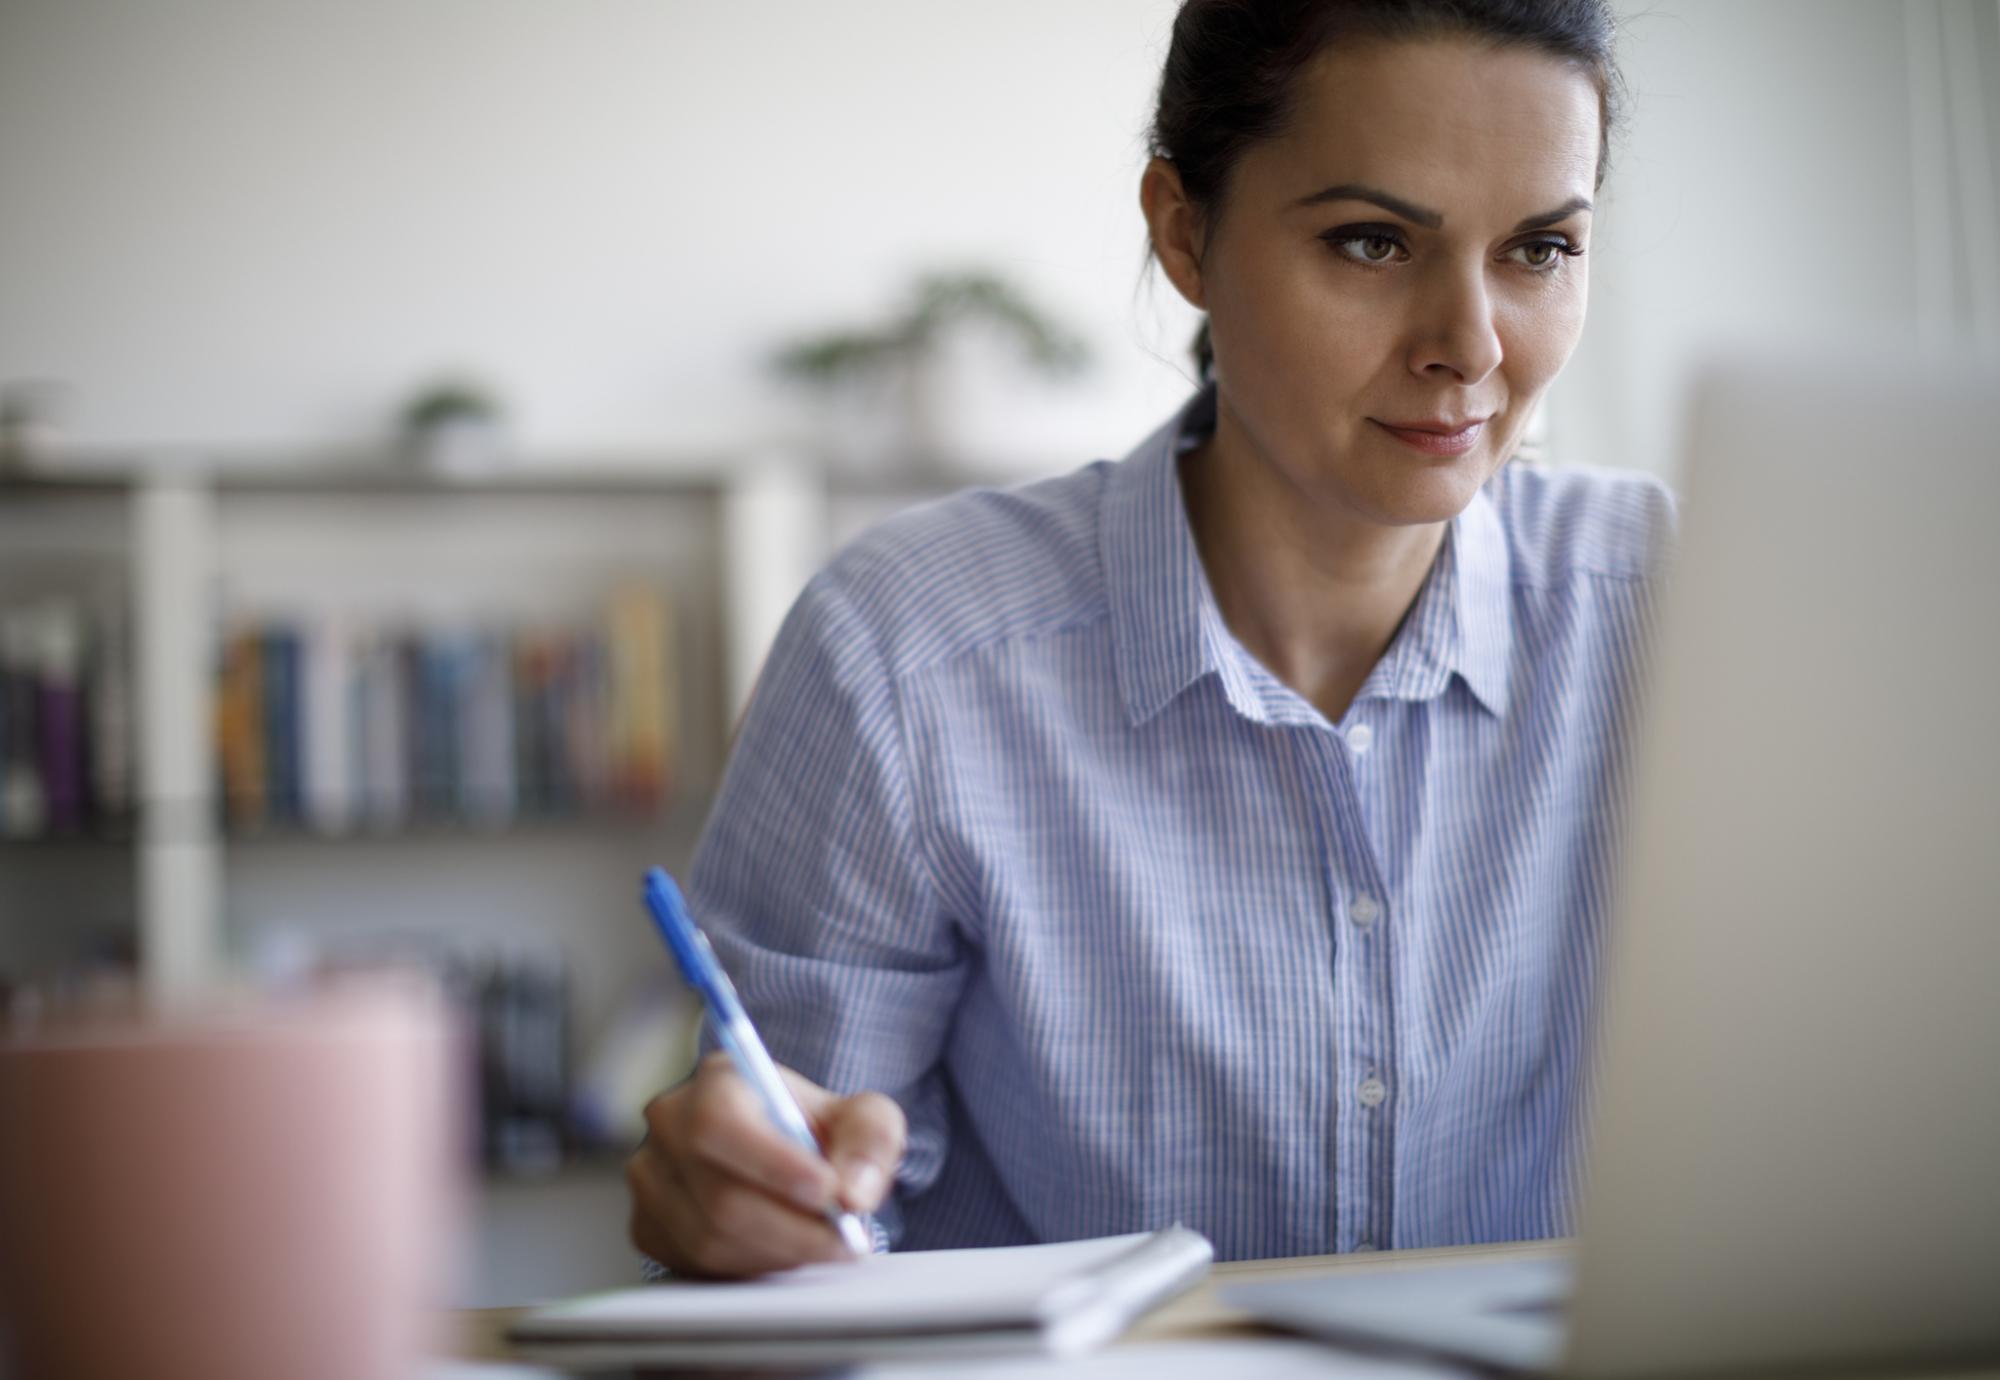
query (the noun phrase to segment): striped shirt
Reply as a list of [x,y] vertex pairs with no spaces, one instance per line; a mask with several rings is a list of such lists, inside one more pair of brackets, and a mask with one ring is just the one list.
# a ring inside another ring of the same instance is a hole
[[1340,722],[1329,721],[1246,652],[1219,616],[1186,520],[1175,458],[1214,425],[1208,390],[1124,460],[1008,491],[975,490],[890,520],[846,547],[803,593],[769,655],[689,879],[694,907],[776,1057],[826,1087],[887,1091],[908,1113],[910,1146],[882,1221],[903,1249],[1051,1241],[1188,1223],[1232,1259],[1532,1238],[1565,1231],[1589,1020],[1614,862],[1626,735],[1672,503],[1657,482],[1635,475],[1505,465],[1454,521],[1408,617]]

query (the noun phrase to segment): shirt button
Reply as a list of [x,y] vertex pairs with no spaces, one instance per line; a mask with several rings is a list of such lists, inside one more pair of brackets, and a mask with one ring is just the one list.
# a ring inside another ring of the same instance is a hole
[[1386,1097],[1386,1086],[1379,1078],[1370,1077],[1361,1084],[1358,1090],[1358,1099],[1364,1107],[1372,1108],[1380,1104]]
[[1364,724],[1355,724],[1346,731],[1345,739],[1348,746],[1355,753],[1365,753],[1372,746],[1373,738],[1372,728]]
[[1364,895],[1355,899],[1350,908],[1351,919],[1357,926],[1368,927],[1380,916],[1380,905],[1371,897]]

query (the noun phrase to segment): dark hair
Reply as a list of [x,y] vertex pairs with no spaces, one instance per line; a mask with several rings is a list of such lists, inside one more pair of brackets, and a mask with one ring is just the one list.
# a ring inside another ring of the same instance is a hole
[[[1173,162],[1187,196],[1212,222],[1224,204],[1231,172],[1249,146],[1281,135],[1292,114],[1294,78],[1329,44],[1348,39],[1410,39],[1459,34],[1540,50],[1578,64],[1594,80],[1600,96],[1601,136],[1596,181],[1600,186],[1607,170],[1610,134],[1620,111],[1622,87],[1612,54],[1615,24],[1607,0],[1186,0],[1176,17],[1150,136],[1150,153]],[[1198,370],[1206,378],[1214,365],[1206,319],[1193,345]]]

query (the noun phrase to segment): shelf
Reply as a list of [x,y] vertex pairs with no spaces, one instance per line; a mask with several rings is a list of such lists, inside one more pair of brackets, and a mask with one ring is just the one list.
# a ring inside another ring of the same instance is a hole
[[753,465],[756,455],[578,454],[556,463],[545,460],[522,461],[487,473],[460,475],[422,470],[398,463],[378,449],[285,456],[214,457],[191,451],[185,463],[152,463],[123,459],[0,474],[0,497],[54,493],[116,494],[150,481],[204,486],[220,493],[310,494],[315,492],[399,495],[442,493],[598,494],[695,495],[722,489]]
[[132,487],[130,478],[122,475],[101,475],[82,473],[57,475],[13,472],[0,475],[0,502],[41,497],[66,497],[77,496],[120,497]]
[[96,848],[128,848],[137,841],[137,833],[132,824],[128,823],[121,827],[87,829],[79,832],[25,836],[0,836],[0,854],[19,853],[34,850],[84,850]]
[[389,470],[338,470],[297,472],[273,470],[262,472],[218,473],[209,477],[218,493],[297,496],[328,495],[350,496],[517,495],[528,497],[584,496],[711,497],[723,480],[721,473],[532,472],[512,472],[465,478]]
[[492,823],[450,818],[417,819],[386,829],[365,824],[336,831],[319,829],[307,824],[276,824],[247,829],[224,825],[219,834],[220,842],[229,847],[280,844],[311,844],[334,848],[373,844],[421,846],[442,841],[491,841],[498,843],[528,839],[552,839],[601,837],[627,839],[656,832],[684,829],[704,819],[713,795],[705,792],[692,794],[659,810],[639,812],[609,811],[568,816],[532,816]]
[[585,456],[559,464],[539,460],[483,474],[457,475],[424,471],[386,462],[375,452],[312,459],[307,462],[242,460],[172,466],[127,463],[0,474],[0,499],[46,495],[119,495],[148,480],[204,485],[221,494],[338,495],[519,494],[528,496],[577,495],[707,496],[745,480],[757,470],[761,458],[788,459],[791,467],[815,478],[830,497],[877,499],[942,497],[968,488],[1012,486],[1030,477],[1018,473],[922,464],[896,465],[869,472],[833,465],[803,449],[662,458]]

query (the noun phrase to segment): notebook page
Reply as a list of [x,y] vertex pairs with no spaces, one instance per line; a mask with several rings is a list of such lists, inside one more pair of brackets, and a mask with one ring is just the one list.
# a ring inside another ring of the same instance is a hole
[[857,1261],[812,1265],[748,1281],[678,1281],[594,1295],[539,1310],[518,1329],[519,1333],[579,1337],[597,1335],[706,1337],[1022,1325],[1037,1321],[1039,1304],[1068,1277],[1087,1272],[1130,1252],[1151,1235],[1143,1233],[1083,1241],[1019,1247],[930,1251],[870,1256]]

